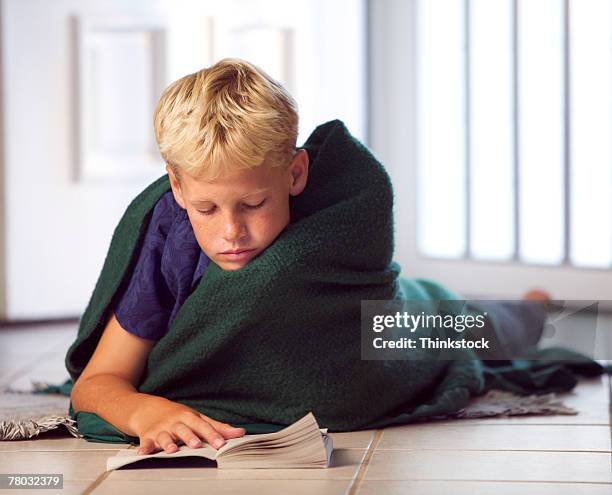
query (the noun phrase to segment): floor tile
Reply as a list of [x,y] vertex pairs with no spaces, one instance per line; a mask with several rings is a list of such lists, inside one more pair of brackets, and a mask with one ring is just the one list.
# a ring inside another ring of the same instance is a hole
[[43,493],[67,495],[82,495],[85,491],[93,482],[89,480],[68,480],[64,479],[62,489],[22,489],[22,488],[9,491],[7,490],[2,490],[2,493],[15,493],[21,495],[39,495]]
[[569,483],[509,482],[505,483],[495,482],[431,481],[362,481],[356,495],[403,495],[407,494],[432,495],[513,495],[517,494],[526,495],[610,495],[612,491],[612,485],[606,484],[576,483]]
[[57,451],[41,452],[37,451],[3,452],[0,457],[0,473],[14,472],[25,473],[64,473],[64,480],[95,480],[98,476],[106,471],[106,461],[107,457],[116,453],[111,451]]
[[[577,493],[591,495],[612,493],[611,455],[592,451],[610,450],[610,398],[612,391],[609,376],[582,379],[574,390],[560,396],[565,404],[580,411],[579,415],[529,416],[442,421],[386,428],[358,486],[358,494],[414,493],[425,494],[504,494],[509,493],[570,495]],[[141,462],[107,474],[93,493],[165,493],[178,491],[188,493],[314,493],[333,494],[347,493],[376,431],[367,431],[332,433],[335,451],[330,469],[270,470],[218,470],[215,463],[196,458]],[[0,442],[0,472],[65,473],[64,493],[81,493],[105,472],[106,459],[128,445],[89,442],[56,432],[44,434],[35,440]],[[0,390],[5,382],[18,390],[30,390],[32,380],[59,383],[68,378],[64,363],[66,352],[76,336],[77,323],[55,328],[25,328],[0,330]]]
[[29,452],[38,451],[42,452],[51,451],[76,451],[111,450],[114,454],[119,449],[127,448],[127,444],[119,443],[110,443],[92,442],[82,439],[73,437],[62,427],[62,431],[52,431],[46,432],[30,440],[0,441],[0,452]]
[[333,440],[334,449],[345,449],[349,448],[366,449],[368,448],[374,436],[376,430],[364,430],[362,431],[329,433]]
[[149,459],[123,467],[110,473],[107,480],[186,480],[190,479],[213,480],[245,480],[249,479],[270,480],[295,480],[299,479],[310,480],[350,480],[355,477],[366,450],[352,449],[334,449],[330,467],[323,469],[316,468],[306,469],[217,469],[215,462],[196,457],[173,459]]
[[0,356],[9,355],[30,355],[34,352],[43,352],[57,349],[59,345],[65,346],[73,341],[77,333],[77,324],[58,325],[22,327],[6,328],[0,328]]
[[11,356],[6,359],[0,358],[0,390],[7,388],[18,379],[43,362],[51,356],[52,352],[45,352],[36,355],[24,356]]
[[372,480],[472,480],[513,481],[582,482],[599,482],[612,483],[612,474],[610,468],[610,453],[558,452],[466,451],[401,451],[381,450],[374,453],[365,472],[365,479]]
[[[27,327],[5,328],[0,329],[0,389],[7,386],[41,363],[45,362],[52,356],[61,356],[51,370],[55,374],[48,380],[55,381],[58,370],[64,370],[67,374],[63,360],[70,345],[76,336],[77,323],[71,324],[53,325],[46,327]],[[46,381],[48,379],[43,372],[38,378]]]
[[564,425],[497,425],[475,424],[467,426],[426,424],[414,425],[385,428],[376,450],[389,449],[420,450],[425,449],[442,450],[446,449],[463,450],[545,450],[568,451],[592,451],[611,452],[610,426]]
[[351,480],[250,480],[246,479],[236,480],[232,479],[214,480],[183,480],[161,481],[121,481],[105,479],[94,491],[94,495],[115,495],[119,494],[144,495],[177,493],[186,494],[243,494],[260,493],[268,495],[336,495],[344,495]]
[[63,354],[54,353],[33,366],[32,366],[11,381],[10,386],[11,389],[20,391],[33,390],[33,382],[42,382],[54,384],[61,384],[70,377],[64,363],[65,355]]

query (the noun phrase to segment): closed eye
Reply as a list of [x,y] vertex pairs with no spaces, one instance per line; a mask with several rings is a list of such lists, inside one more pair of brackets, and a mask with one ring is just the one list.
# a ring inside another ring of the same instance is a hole
[[[251,210],[257,209],[261,207],[265,204],[266,200],[266,198],[259,203],[255,204],[250,204],[244,203],[243,206],[248,209]],[[214,206],[206,210],[196,210],[201,214],[207,216],[211,215],[215,212],[216,208],[216,206]]]
[[210,215],[215,212],[216,207],[213,207],[207,210],[198,210],[197,209],[198,213],[205,215]]
[[260,203],[254,205],[248,204],[244,204],[245,207],[249,209],[255,209],[259,208],[265,204],[266,200],[267,199],[263,199]]

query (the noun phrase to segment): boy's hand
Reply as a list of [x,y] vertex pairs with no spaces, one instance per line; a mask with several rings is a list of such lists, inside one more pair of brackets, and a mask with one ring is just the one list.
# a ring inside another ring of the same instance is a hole
[[224,444],[226,439],[241,437],[245,434],[245,428],[237,428],[210,418],[187,406],[160,397],[150,396],[133,420],[134,428],[140,439],[140,447],[137,454],[148,454],[160,449],[169,453],[178,452],[177,439],[182,440],[188,447],[197,448],[202,446],[201,438],[217,449]]

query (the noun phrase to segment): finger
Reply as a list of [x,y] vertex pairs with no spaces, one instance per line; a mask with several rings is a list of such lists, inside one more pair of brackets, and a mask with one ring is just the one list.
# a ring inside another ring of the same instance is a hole
[[[155,452],[158,450],[163,450],[157,442],[152,438],[142,439],[141,448],[143,444],[144,445],[146,449],[144,453],[150,454]],[[140,450],[139,448],[139,452],[140,454]]]
[[205,415],[200,413],[200,417],[210,424],[220,433],[226,438],[234,438],[243,436],[246,432],[245,428],[239,427],[234,427],[226,423],[221,422],[213,419]]
[[227,439],[233,438],[237,438],[241,437],[245,435],[246,431],[244,428],[232,427],[231,426],[227,428],[220,431],[221,434]]
[[162,431],[157,435],[156,440],[160,447],[168,453],[172,453],[177,451],[178,447],[175,443],[171,435],[166,431]]
[[188,420],[187,425],[201,438],[205,439],[210,445],[216,449],[218,449],[225,444],[225,439],[222,434],[215,429],[209,422],[202,418],[193,417],[193,419]]
[[202,441],[185,423],[179,422],[173,427],[173,431],[176,435],[179,438],[188,446],[192,448],[198,448],[202,446]]
[[146,439],[142,439],[138,450],[138,454],[141,455],[147,454],[154,450],[155,446],[155,442],[150,438],[144,438]]

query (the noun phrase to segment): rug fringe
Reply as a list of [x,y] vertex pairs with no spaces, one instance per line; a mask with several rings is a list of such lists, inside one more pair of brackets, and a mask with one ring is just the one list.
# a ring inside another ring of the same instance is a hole
[[560,398],[553,392],[539,395],[535,394],[524,396],[501,390],[493,389],[481,396],[473,398],[467,406],[453,415],[456,418],[478,418],[498,416],[537,415],[553,415],[557,414],[566,415],[577,415],[578,411],[563,404]]
[[0,441],[5,440],[15,440],[30,439],[37,436],[41,433],[64,426],[73,437],[80,438],[84,436],[77,431],[76,421],[68,416],[55,416],[53,415],[34,420],[9,420],[0,422]]

